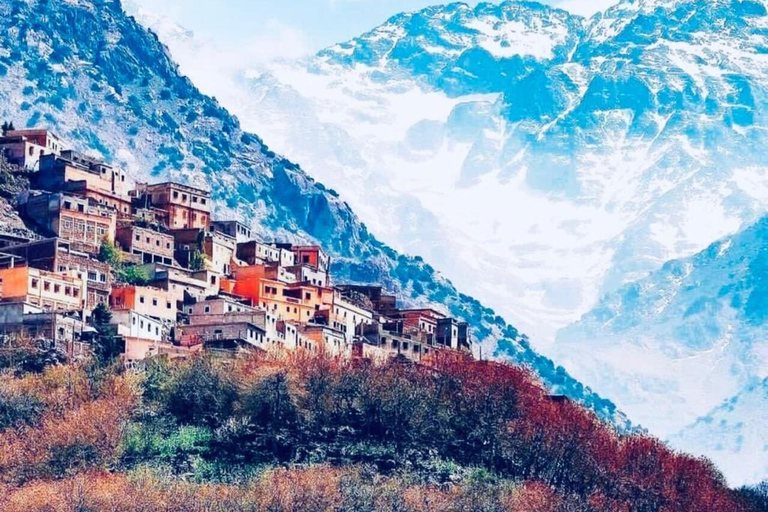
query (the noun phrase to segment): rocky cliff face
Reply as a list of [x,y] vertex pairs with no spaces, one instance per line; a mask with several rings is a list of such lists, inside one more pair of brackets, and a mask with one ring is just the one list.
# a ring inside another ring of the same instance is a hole
[[479,302],[463,294],[422,259],[400,255],[374,238],[338,194],[310,178],[299,166],[271,151],[259,137],[242,130],[237,119],[211,98],[200,93],[188,79],[182,76],[159,39],[124,13],[118,0],[34,1],[0,0],[0,117],[12,119],[17,126],[49,126],[82,150],[92,149],[105,158],[128,168],[138,179],[173,179],[211,188],[220,208],[219,216],[236,215],[252,222],[258,234],[288,239],[320,242],[334,256],[333,274],[338,281],[379,282],[399,292],[407,301],[439,303],[453,314],[472,323],[474,335],[482,341],[505,340],[518,363],[530,365],[556,392],[563,392],[593,407],[600,416],[626,427],[627,421],[614,407],[568,376],[566,372],[532,350],[514,328]]

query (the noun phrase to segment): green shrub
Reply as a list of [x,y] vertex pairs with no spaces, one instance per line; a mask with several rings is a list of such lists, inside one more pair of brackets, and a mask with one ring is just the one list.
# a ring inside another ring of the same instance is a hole
[[176,418],[180,423],[196,425],[219,426],[232,414],[237,397],[237,391],[235,386],[228,376],[220,369],[214,366],[209,359],[199,357],[193,359],[179,370],[170,380],[165,387],[163,400],[166,411]]

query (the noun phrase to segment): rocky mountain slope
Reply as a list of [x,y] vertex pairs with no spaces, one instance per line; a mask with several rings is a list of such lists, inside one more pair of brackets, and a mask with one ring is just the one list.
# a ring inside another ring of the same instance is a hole
[[420,258],[403,256],[375,239],[338,194],[310,178],[299,166],[271,151],[258,136],[242,130],[237,119],[211,98],[200,93],[188,78],[183,76],[158,38],[124,13],[119,0],[46,1],[0,0],[0,117],[13,120],[17,126],[45,126],[54,129],[80,149],[93,149],[105,158],[128,168],[138,179],[175,179],[211,188],[224,216],[236,215],[253,222],[257,232],[294,240],[312,240],[321,243],[334,256],[333,275],[339,281],[380,282],[400,293],[406,300],[435,302],[472,323],[474,335],[481,341],[507,340],[516,361],[530,366],[557,392],[565,393],[593,408],[602,417],[626,426],[626,420],[609,401],[603,400],[532,350],[517,331],[491,310],[462,293]]

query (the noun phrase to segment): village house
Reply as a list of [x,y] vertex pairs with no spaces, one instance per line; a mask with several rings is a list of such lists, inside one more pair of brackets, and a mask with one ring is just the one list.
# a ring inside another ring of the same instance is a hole
[[28,170],[38,170],[41,156],[50,155],[58,155],[63,149],[63,141],[54,133],[45,129],[32,129],[28,130],[8,130],[0,139],[0,150],[8,162]]
[[277,324],[277,330],[284,342],[285,349],[291,352],[295,352],[318,353],[319,349],[318,342],[304,335],[299,325],[286,322],[281,320]]
[[294,253],[289,249],[278,247],[278,244],[269,244],[252,240],[245,242],[238,242],[236,254],[236,258],[244,262],[248,265],[255,265],[269,263],[273,263],[286,268],[295,266],[296,262]]
[[124,251],[138,256],[143,264],[156,263],[161,263],[165,265],[172,266],[174,262],[174,248],[175,242],[173,236],[133,225],[127,225],[117,229],[115,239],[117,246]]
[[318,351],[334,358],[346,358],[351,357],[352,352],[351,348],[352,344],[341,331],[330,327],[326,325],[308,324],[303,324],[298,326],[298,332],[305,338],[313,342],[311,346],[316,347]]
[[288,283],[280,281],[272,277],[278,271],[272,266],[261,266],[241,267],[234,269],[234,278],[235,282],[232,293],[250,299],[255,303],[269,311],[279,319],[291,322],[304,323],[311,321],[322,311],[330,308],[333,303],[333,289],[301,283]]
[[29,198],[25,206],[25,213],[35,224],[48,233],[71,242],[73,249],[91,254],[98,254],[102,242],[106,241],[113,242],[115,237],[116,225],[115,211],[100,205],[95,205],[85,198],[59,193],[43,193]]
[[437,325],[435,339],[436,344],[453,350],[471,352],[471,343],[469,339],[469,335],[468,324],[464,322],[460,322],[453,318],[437,319]]
[[113,309],[111,323],[117,327],[117,334],[122,337],[146,340],[159,342],[164,340],[165,327],[162,321],[131,309]]
[[211,320],[205,323],[198,323],[180,326],[177,329],[176,343],[181,346],[190,347],[204,345],[206,350],[220,351],[224,350],[237,351],[266,350],[267,346],[266,339],[266,331],[255,322],[240,318],[223,318],[217,321]]
[[0,270],[0,299],[4,302],[24,302],[41,308],[47,311],[79,311],[85,309],[85,298],[87,294],[87,283],[81,278],[49,272],[27,266],[7,268]]
[[39,171],[33,175],[33,185],[41,189],[53,192],[59,192],[64,190],[68,183],[85,182],[84,189],[92,191],[100,191],[110,194],[111,196],[128,197],[129,192],[133,187],[133,183],[123,169],[116,169],[101,160],[84,155],[73,150],[64,150],[57,154],[48,154],[40,158]]
[[323,273],[327,274],[330,268],[330,257],[318,246],[293,246],[289,244],[278,244],[278,247],[289,249],[294,253],[296,263],[300,265],[306,265]]
[[309,265],[295,265],[290,267],[282,267],[289,273],[293,275],[296,282],[306,283],[318,286],[328,286],[328,274]]
[[447,317],[445,315],[433,309],[427,308],[413,309],[399,310],[389,313],[389,318],[402,324],[401,332],[414,336],[421,336],[424,342],[432,344],[436,335],[438,321]]
[[363,324],[358,327],[359,339],[352,351],[360,358],[377,360],[393,358],[404,358],[413,362],[420,362],[436,348],[408,336],[398,333],[380,324],[367,325]]
[[132,204],[131,200],[127,195],[123,195],[104,190],[85,180],[79,181],[68,181],[64,186],[62,191],[77,196],[88,198],[92,204],[96,204],[115,210],[117,220],[130,221],[132,218]]
[[119,286],[113,288],[110,298],[110,305],[112,309],[130,309],[138,313],[155,318],[173,323],[177,321],[177,304],[175,299],[171,293],[166,290],[145,286]]
[[[188,270],[157,263],[142,265],[147,272],[152,286],[162,289],[170,293],[174,302],[178,304],[182,304],[194,301],[203,300],[208,296],[214,294],[210,284],[210,279],[206,281],[204,275],[201,280],[198,277],[201,273],[194,273]],[[201,274],[207,275],[206,271]]]
[[343,333],[349,343],[354,339],[358,326],[364,324],[374,324],[374,316],[373,312],[357,305],[350,301],[346,300],[340,290],[334,290],[332,307],[328,311],[330,316],[328,320],[328,325],[337,330]]
[[[0,251],[5,254],[14,256],[28,266],[42,270],[67,275],[74,275],[87,281],[87,291],[85,305],[86,309],[91,310],[101,303],[108,305],[112,282],[111,270],[109,265],[99,261],[85,253],[72,250],[70,242],[59,238],[54,238],[6,247]],[[0,266],[4,266],[1,260]]]
[[243,223],[235,220],[225,221],[217,221],[215,220],[211,222],[210,230],[213,232],[220,232],[232,238],[234,238],[237,244],[246,243],[252,240],[252,232],[250,227]]
[[41,308],[24,302],[0,302],[0,339],[11,337],[33,341],[49,343],[51,347],[59,350],[71,359],[79,359],[88,355],[90,341],[95,330],[84,322],[77,312],[53,312],[45,311]]
[[397,299],[395,295],[384,293],[382,286],[354,285],[339,285],[334,288],[340,291],[343,297],[350,302],[376,313],[375,318],[382,316],[386,316],[397,311]]
[[165,227],[172,230],[183,229],[199,229],[208,230],[211,220],[211,198],[210,193],[193,187],[176,183],[167,182],[156,184],[138,184],[136,188],[136,204],[141,208],[154,208],[165,212],[164,221]]
[[235,238],[221,232],[208,232],[201,228],[173,230],[171,232],[175,241],[175,256],[178,262],[186,268],[191,268],[193,254],[199,251],[205,258],[205,268],[221,275],[226,275],[230,273],[232,261],[236,254],[237,243]]

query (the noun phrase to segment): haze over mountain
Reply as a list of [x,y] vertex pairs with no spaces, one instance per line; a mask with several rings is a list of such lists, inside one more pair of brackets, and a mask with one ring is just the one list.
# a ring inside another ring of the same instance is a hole
[[[359,37],[326,49],[310,59],[255,65],[215,60],[216,50],[202,44],[186,31],[169,31],[156,19],[142,18],[159,32],[185,70],[239,115],[246,126],[266,135],[280,149],[305,161],[308,171],[340,191],[371,228],[398,249],[422,254],[462,288],[482,298],[531,334],[534,344],[632,413],[632,418],[661,435],[673,434],[765,375],[765,352],[758,337],[751,343],[729,343],[729,336],[749,338],[763,323],[753,324],[727,308],[688,317],[685,309],[669,309],[644,293],[659,279],[668,279],[667,260],[701,261],[711,243],[756,223],[768,209],[768,170],[760,149],[766,145],[766,94],[768,90],[768,11],[764,0],[626,0],[589,19],[531,2],[469,5],[456,3],[398,15]],[[718,273],[696,277],[685,294],[672,293],[668,300],[718,302],[718,286],[741,272],[735,257]],[[640,296],[615,315],[621,319],[603,326],[600,312],[635,288]],[[556,339],[556,333],[598,306],[595,310]],[[210,72],[225,62],[223,80]],[[724,347],[723,358],[705,347]]]

